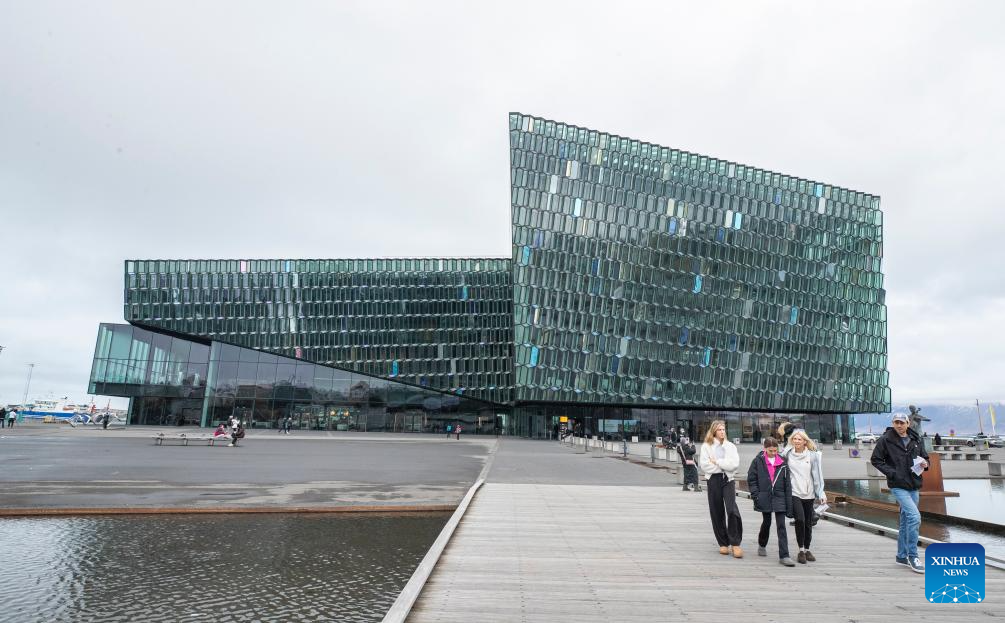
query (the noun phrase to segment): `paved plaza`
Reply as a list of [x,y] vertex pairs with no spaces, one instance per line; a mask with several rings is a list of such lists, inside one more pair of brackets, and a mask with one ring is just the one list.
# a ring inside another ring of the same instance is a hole
[[207,434],[201,429],[134,427],[108,429],[37,424],[6,430],[0,437],[0,514],[16,509],[162,508],[167,509],[282,509],[344,507],[453,508],[481,472],[496,438],[465,436],[459,441],[441,436],[313,432],[297,432],[288,436],[271,431],[249,431],[238,447],[198,445],[154,445],[153,436],[159,429],[167,434]]

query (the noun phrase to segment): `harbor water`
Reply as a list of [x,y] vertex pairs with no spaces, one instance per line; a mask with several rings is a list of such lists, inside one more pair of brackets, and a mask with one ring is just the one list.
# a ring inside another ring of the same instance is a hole
[[0,622],[103,622],[380,621],[446,522],[450,514],[256,514],[120,516],[0,519],[0,594],[4,598]]

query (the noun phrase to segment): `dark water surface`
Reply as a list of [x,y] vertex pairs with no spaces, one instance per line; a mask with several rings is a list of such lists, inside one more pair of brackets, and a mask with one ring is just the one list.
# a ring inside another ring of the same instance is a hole
[[0,519],[0,622],[85,621],[89,622],[164,621],[220,622],[263,621],[380,621],[446,522],[449,513],[395,515],[355,514],[351,515],[265,514]]
[[[1000,525],[1005,524],[1005,482],[1001,479],[944,480],[944,490],[960,492],[959,498],[922,499],[921,510],[983,521]],[[988,555],[1005,560],[1005,534],[986,532],[978,528],[945,522],[929,517],[923,517],[920,532],[921,536],[947,542],[970,542],[982,544]],[[896,504],[895,498],[891,494],[882,492],[881,488],[886,486],[885,480],[828,480],[825,485],[827,491]],[[833,513],[860,519],[881,525],[896,528],[899,522],[899,513],[850,504],[842,507],[835,506],[830,509]]]

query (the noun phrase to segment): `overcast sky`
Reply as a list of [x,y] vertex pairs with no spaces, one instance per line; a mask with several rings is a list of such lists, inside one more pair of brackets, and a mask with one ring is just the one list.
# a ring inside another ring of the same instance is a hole
[[1005,400],[1005,290],[1003,284],[1005,89],[1003,85],[1005,2],[511,2],[499,3],[381,2],[61,2],[0,0],[0,227],[3,233],[0,309],[0,403],[21,401],[28,362],[37,363],[29,397],[62,396],[84,401],[98,322],[122,322],[122,263],[125,258],[316,258],[387,256],[508,256],[510,243],[507,112],[519,111],[881,195],[883,212],[891,379],[894,402]]

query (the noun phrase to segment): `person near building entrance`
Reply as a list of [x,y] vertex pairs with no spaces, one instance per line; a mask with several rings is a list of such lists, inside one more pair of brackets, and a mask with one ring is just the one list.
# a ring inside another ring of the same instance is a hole
[[714,534],[722,556],[731,554],[736,558],[742,558],[743,552],[740,546],[742,538],[742,519],[736,500],[734,476],[739,464],[739,458],[736,446],[726,439],[726,430],[725,421],[716,420],[711,423],[700,450],[699,468],[706,474],[709,509]]
[[925,573],[925,568],[918,556],[918,540],[921,518],[918,508],[919,492],[922,486],[922,473],[929,468],[928,454],[918,433],[910,428],[910,417],[905,414],[899,413],[894,415],[892,424],[877,441],[871,457],[871,464],[886,476],[888,487],[900,506],[898,548],[895,562],[900,565],[907,566],[917,573]]
[[792,515],[792,491],[789,471],[785,459],[778,454],[778,442],[772,437],[767,437],[763,442],[763,449],[751,462],[747,475],[747,484],[755,511],[762,512],[762,522],[758,536],[758,556],[765,556],[773,514],[775,519],[780,564],[793,568],[796,564],[789,555],[786,526],[786,517]]
[[682,466],[684,479],[683,486],[684,491],[692,490],[698,492],[702,491],[699,480],[699,476],[696,461],[694,460],[696,453],[696,449],[690,438],[682,437],[676,447],[678,456]]
[[782,453],[787,462],[792,483],[792,511],[795,521],[796,540],[800,550],[795,561],[801,564],[816,561],[815,557],[810,550],[813,524],[816,523],[814,515],[814,502],[826,503],[822,470],[822,453],[818,451],[814,442],[809,438],[804,429],[796,428],[789,435],[789,444]]

